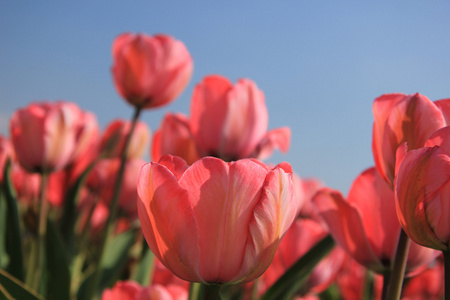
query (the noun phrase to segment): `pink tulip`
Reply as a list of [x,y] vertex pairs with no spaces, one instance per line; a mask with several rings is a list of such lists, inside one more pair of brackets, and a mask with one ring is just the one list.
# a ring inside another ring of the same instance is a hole
[[184,280],[205,283],[242,283],[251,281],[260,276],[267,268],[281,239],[293,221],[296,211],[293,196],[292,170],[289,164],[283,163],[270,170],[260,161],[246,159],[228,163],[213,157],[204,157],[189,167],[181,158],[168,155],[163,157],[159,163],[151,163],[144,166],[141,171],[138,182],[138,211],[144,235],[152,251],[161,262],[176,275]]
[[160,35],[150,36],[143,34],[138,34],[124,33],[116,38],[113,44],[112,51],[114,63],[112,70],[115,86],[120,95],[128,102],[135,106],[143,108],[155,108],[169,103],[179,96],[186,86],[190,79],[193,71],[193,61],[188,51],[183,43],[167,35]]
[[218,75],[206,76],[201,83],[197,84],[194,91],[191,104],[191,130],[201,156],[216,156],[228,161],[251,157],[264,159],[269,156],[275,148],[280,148],[284,153],[288,150],[290,142],[290,131],[287,127],[267,132],[268,120],[268,115],[263,92],[259,90],[255,83],[248,79],[241,79],[233,86],[229,80]]
[[[100,197],[100,200],[109,205],[113,196],[113,188],[116,183],[117,175],[120,165],[120,159],[117,158],[113,159],[104,159],[99,161],[89,175],[86,183],[90,190]],[[131,217],[137,217],[137,209],[136,205],[137,193],[136,186],[140,169],[145,163],[145,161],[138,159],[131,159],[126,162],[125,166],[123,179],[121,183],[121,187],[119,197],[118,204],[122,211]]]
[[188,294],[187,290],[177,286],[165,286],[157,284],[153,284],[144,288],[137,283],[132,281],[118,281],[111,289],[107,289],[103,292],[102,296],[102,300],[188,300]]
[[2,184],[4,171],[7,159],[15,159],[15,156],[13,147],[9,139],[6,138],[0,135],[0,185]]
[[434,102],[419,93],[411,95],[399,94],[389,94],[383,95],[375,99],[373,106],[374,121],[373,130],[372,151],[377,169],[383,178],[393,187],[393,181],[395,176],[396,152],[398,146],[407,141],[409,150],[417,149],[424,146],[425,141],[438,129],[447,125],[448,116],[450,115],[450,99],[446,99]]
[[139,293],[141,292],[142,288],[138,283],[131,281],[119,281],[112,287],[114,288],[104,290],[102,294],[102,300],[132,300],[136,299]]
[[188,118],[184,115],[180,113],[175,114],[169,113],[165,115],[165,116],[159,129],[154,133],[153,138],[151,156],[153,161],[158,161],[163,156],[168,154],[181,157],[190,165],[200,158],[200,157],[197,151],[195,141],[194,141],[190,131]]
[[[331,234],[338,244],[344,248],[350,256],[361,264],[378,273],[382,273],[390,269],[394,259],[401,228],[396,215],[394,197],[394,193],[374,168],[370,168],[357,177],[350,190],[346,201],[340,192],[327,188],[320,190],[316,195],[313,200],[320,214],[328,225]],[[419,268],[428,265],[436,256],[438,252],[420,246],[412,242],[407,260],[406,272],[410,273]]]
[[[260,293],[262,294],[276,282],[294,263],[304,255],[317,243],[327,235],[328,229],[321,224],[311,219],[307,219],[297,218],[291,226],[280,244],[276,252],[273,260],[266,272],[261,276],[258,282]],[[323,291],[333,282],[339,271],[345,258],[345,253],[340,247],[336,247],[332,252],[317,264],[307,280],[305,290],[302,290],[303,293],[309,292],[314,293],[319,293]]]
[[73,103],[60,101],[52,103],[48,102],[32,103],[28,107],[17,110],[12,116],[10,121],[11,137],[18,160],[22,166],[30,172],[51,171],[60,170],[72,162],[79,155],[84,151],[88,144],[90,131],[85,131],[81,120],[85,114]]
[[[123,151],[126,139],[128,136],[131,129],[131,122],[125,120],[117,119],[108,124],[103,134],[100,146],[100,151],[104,158],[112,158],[119,157]],[[127,156],[128,159],[137,158],[141,158],[144,153],[150,137],[150,129],[144,122],[137,122],[134,129],[130,143],[128,147]]]
[[447,252],[450,248],[450,208],[449,204],[450,188],[450,125],[435,132],[425,144],[423,148],[409,151],[405,156],[399,167],[395,185],[397,214],[401,225],[408,236],[415,242],[424,246]]

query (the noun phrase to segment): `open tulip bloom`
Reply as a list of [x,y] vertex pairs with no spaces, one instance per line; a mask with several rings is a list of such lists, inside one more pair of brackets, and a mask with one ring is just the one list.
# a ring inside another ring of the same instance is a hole
[[290,165],[283,163],[270,170],[259,161],[248,159],[227,163],[218,158],[208,157],[202,158],[189,167],[181,158],[168,155],[162,158],[158,164],[153,162],[143,166],[138,179],[138,212],[144,235],[152,251],[158,259],[177,276],[188,281],[214,284],[241,283],[252,281],[261,275],[267,268],[271,261],[281,239],[293,221],[296,213],[293,192],[292,171]]

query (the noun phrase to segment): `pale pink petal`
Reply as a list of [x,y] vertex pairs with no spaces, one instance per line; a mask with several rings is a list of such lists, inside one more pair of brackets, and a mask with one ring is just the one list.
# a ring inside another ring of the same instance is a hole
[[199,236],[199,232],[187,191],[179,186],[177,179],[166,167],[155,163],[151,163],[142,167],[139,177],[137,188],[138,188],[138,211],[144,235],[150,248],[155,255],[160,260],[179,277],[186,280],[202,282],[198,268],[198,264],[200,259]]
[[291,135],[291,131],[289,127],[280,128],[268,131],[259,144],[255,152],[254,156],[260,159],[265,159],[272,155],[273,151],[277,149],[281,149],[281,152],[286,153],[290,147]]
[[449,99],[445,99],[439,100],[434,102],[436,106],[440,109],[445,119],[446,123],[446,125],[450,125],[450,97]]
[[357,209],[345,201],[341,193],[337,191],[327,188],[323,188],[314,196],[313,201],[322,217],[328,225],[331,234],[338,244],[352,256],[356,261],[377,272],[384,272],[389,266],[384,265],[375,254],[372,248],[364,230],[362,218]]
[[158,160],[158,164],[163,165],[169,169],[177,179],[178,181],[187,169],[189,167],[185,160],[184,161],[181,157],[170,155],[165,155]]
[[199,230],[201,254],[200,265],[201,277],[208,282],[229,282],[241,268],[242,258],[248,236],[248,225],[255,205],[259,198],[267,172],[264,168],[250,160],[242,160],[228,164],[219,159],[208,157],[196,162],[184,173],[180,180],[180,186],[188,191],[190,199],[198,225]]
[[246,247],[242,267],[236,279],[238,279],[242,282],[248,282],[260,276],[268,267],[273,257],[279,243],[295,219],[296,207],[292,177],[292,173],[286,173],[281,167],[277,167],[268,173],[266,179],[261,196],[261,198],[254,209],[252,218],[249,224],[249,229],[250,235]]

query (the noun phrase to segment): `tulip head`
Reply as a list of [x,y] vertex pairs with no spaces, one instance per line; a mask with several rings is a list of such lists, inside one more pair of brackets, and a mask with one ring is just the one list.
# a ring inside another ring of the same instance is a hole
[[193,71],[193,61],[188,51],[183,43],[167,35],[160,35],[150,36],[143,34],[138,34],[124,33],[116,38],[113,44],[112,51],[114,63],[112,70],[115,86],[119,94],[128,102],[136,107],[145,108],[155,108],[169,103],[179,96],[186,86],[190,79]]
[[395,94],[389,94],[383,95],[375,99],[373,106],[374,121],[373,130],[372,150],[376,167],[381,176],[389,183],[392,189],[395,175],[396,153],[398,146],[407,141],[409,150],[417,149],[424,146],[425,141],[430,137],[432,133],[447,125],[445,116],[450,115],[450,108],[449,99],[433,102],[426,97],[418,93],[413,95]]
[[290,141],[290,128],[282,128],[267,132],[268,122],[268,114],[264,95],[254,82],[248,79],[241,79],[233,86],[229,80],[217,75],[206,76],[195,88],[191,104],[191,131],[201,156],[211,155],[229,161],[250,157],[263,159],[269,156],[275,148],[279,148],[284,152],[288,150]]
[[248,282],[260,276],[267,268],[281,239],[295,218],[296,206],[293,196],[292,170],[289,164],[283,163],[271,170],[259,161],[246,159],[228,163],[214,157],[204,157],[189,167],[181,158],[168,155],[163,157],[159,163],[151,163],[144,166],[140,173],[138,183],[138,211],[144,235],[153,253],[169,269],[180,278],[188,281],[208,283],[239,283]]
[[415,242],[424,246],[443,251],[449,250],[450,246],[450,152],[450,125],[435,132],[425,144],[423,148],[410,151],[405,155],[399,167],[395,184],[397,214],[402,227],[409,237]]

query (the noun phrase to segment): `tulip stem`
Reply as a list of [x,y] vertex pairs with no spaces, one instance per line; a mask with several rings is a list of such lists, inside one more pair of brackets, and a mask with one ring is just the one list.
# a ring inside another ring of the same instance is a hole
[[48,173],[44,171],[41,174],[41,182],[38,202],[39,208],[38,238],[37,241],[37,256],[35,272],[34,276],[33,287],[35,290],[39,290],[40,280],[43,276],[44,267],[45,261],[45,242],[47,226],[47,217],[49,208],[49,204],[46,198],[46,191],[48,179]]
[[220,298],[219,294],[221,286],[222,285],[212,284],[202,284],[203,290],[203,300],[219,300]]
[[105,226],[106,230],[101,242],[100,251],[100,256],[98,260],[99,264],[95,270],[88,291],[86,299],[92,299],[97,296],[95,293],[97,289],[100,282],[101,272],[101,267],[104,263],[106,249],[107,249],[106,245],[110,243],[110,239],[112,238],[112,234],[114,229],[114,222],[116,218],[118,203],[122,180],[127,159],[127,154],[129,146],[135,127],[140,115],[142,108],[140,107],[135,107],[134,115],[133,115],[131,128],[127,137],[125,143],[123,150],[120,157],[121,158],[119,171],[118,171],[113,193],[112,200],[110,206],[110,210],[108,218]]
[[443,251],[444,261],[445,283],[445,300],[450,300],[450,252],[448,249],[447,251]]
[[409,250],[410,243],[410,239],[402,229],[400,235],[395,259],[392,273],[390,278],[386,300],[396,300],[400,299],[402,287],[405,271],[407,258]]

